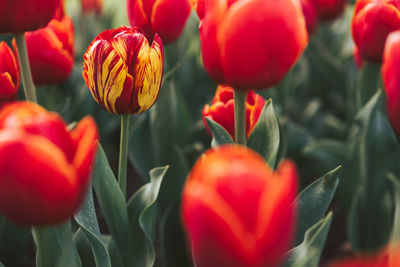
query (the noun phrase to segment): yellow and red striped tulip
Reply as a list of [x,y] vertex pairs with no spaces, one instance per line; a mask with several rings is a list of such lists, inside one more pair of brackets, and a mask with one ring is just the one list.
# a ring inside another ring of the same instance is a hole
[[0,42],[0,107],[4,105],[5,103],[10,102],[16,100],[19,88],[20,80],[20,72],[18,66],[17,60],[13,52],[10,48],[6,42]]
[[186,21],[190,14],[192,7],[189,0],[127,0],[127,8],[129,21],[131,26],[137,26],[143,29],[149,40],[152,40],[155,34],[158,34],[166,45],[175,41],[181,34]]
[[84,56],[84,64],[83,77],[94,98],[104,109],[113,114],[132,114],[144,112],[153,106],[158,97],[162,81],[163,71],[163,45],[161,40],[156,33],[152,46],[150,46],[148,40],[140,29],[136,27],[119,27],[121,28],[106,31],[102,33],[93,40]]
[[308,36],[304,17],[299,0],[254,0],[250,1],[228,0],[193,0],[196,11],[201,19],[199,28],[202,50],[202,56],[204,67],[213,79],[219,84],[225,84],[239,90],[256,89],[266,89],[280,82],[297,61],[303,52],[308,42]]
[[[213,120],[223,126],[228,133],[235,139],[235,132],[234,109],[234,91],[232,87],[227,86],[219,85],[216,92],[211,105],[205,105],[202,113],[203,121],[208,132],[211,134],[205,119],[206,117]],[[249,90],[247,94],[245,106],[246,122],[246,132],[247,138],[249,137],[256,124],[265,105],[265,101],[263,97],[257,94],[253,90]]]
[[69,130],[67,125],[58,114],[50,112],[31,102],[15,102],[4,106],[0,112],[0,212],[11,221],[18,224],[30,226],[40,226],[61,223],[69,218],[77,211],[85,196],[90,179],[90,175],[97,148],[96,142],[98,135],[97,127],[92,117],[86,117],[79,122],[73,130]]
[[275,172],[270,168],[261,156],[247,148],[239,146],[226,145],[214,149],[210,149],[198,159],[190,173],[184,187],[182,201],[182,218],[195,266],[200,267],[234,266],[239,267],[275,267],[281,264],[293,238],[293,232],[296,221],[296,208],[293,202],[296,196],[297,186],[297,172],[293,163],[287,160],[283,161]]

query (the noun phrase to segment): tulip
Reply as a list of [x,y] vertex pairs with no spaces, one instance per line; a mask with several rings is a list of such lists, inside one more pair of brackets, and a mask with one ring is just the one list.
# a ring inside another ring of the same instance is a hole
[[92,11],[93,11],[97,14],[100,14],[102,11],[102,5],[103,0],[81,0],[81,4],[82,12],[85,13],[89,13]]
[[357,69],[361,69],[364,64],[364,61],[360,53],[359,49],[355,46],[353,48],[353,53],[354,63],[357,68]]
[[95,100],[105,109],[109,112],[115,114],[132,114],[144,112],[150,108],[157,100],[161,85],[163,72],[163,47],[162,42],[158,35],[155,35],[153,43],[150,48],[149,42],[139,28],[135,27],[120,27],[120,28],[103,32],[93,40],[84,56],[84,64],[83,77]]
[[31,102],[15,102],[4,106],[0,113],[0,212],[11,221],[17,224],[29,226],[40,226],[60,223],[68,219],[77,211],[85,196],[90,179],[90,174],[97,147],[95,143],[98,135],[96,124],[91,117],[86,117],[79,122],[73,130],[69,130],[69,128],[58,114],[50,112]]
[[400,52],[400,29],[390,34],[387,39],[384,51],[384,57],[382,67],[382,77],[385,90],[387,98],[386,105],[387,103],[387,113],[392,126],[398,137],[400,138],[400,118],[399,114],[400,110]]
[[0,33],[22,33],[26,31],[33,31],[46,26],[53,17],[55,13],[59,0],[0,0]]
[[20,80],[20,73],[17,62],[16,58],[13,52],[5,42],[0,42],[0,107],[4,105],[7,102],[15,101],[18,93]]
[[277,171],[273,171],[259,155],[249,149],[241,146],[226,145],[215,149],[208,150],[195,164],[189,175],[183,190],[182,205],[182,218],[188,239],[188,243],[194,259],[195,267],[218,267],[222,266],[249,267],[279,266],[284,258],[284,254],[289,247],[293,237],[293,228],[295,224],[295,205],[293,205],[297,188],[297,173],[294,164],[286,159],[281,163]]
[[318,16],[317,11],[314,0],[303,0],[299,1],[301,2],[302,9],[306,23],[307,30],[309,34],[312,34],[316,30],[318,22]]
[[318,15],[320,20],[325,21],[331,20],[336,18],[343,13],[345,7],[347,2],[347,0],[314,0],[315,2],[316,7],[318,11]]
[[264,89],[278,84],[296,62],[304,50],[308,42],[308,38],[305,21],[299,0],[261,0],[245,1],[223,0],[193,0],[196,11],[200,19],[200,33],[203,63],[205,68],[214,80],[219,84],[226,84],[238,89]]
[[143,29],[148,39],[152,40],[156,33],[159,35],[165,44],[173,43],[181,34],[187,19],[191,11],[191,4],[189,0],[127,0],[127,6],[128,16],[131,26],[137,26]]
[[364,59],[370,62],[379,63],[382,61],[383,52],[385,41],[390,32],[400,29],[400,20],[399,1],[385,0],[358,0],[355,5],[352,21],[352,35],[355,43]]
[[[74,64],[74,28],[72,19],[69,17],[64,15],[63,1],[61,1],[55,16],[46,27],[32,32],[27,32],[25,35],[29,60],[31,68],[33,81],[37,85],[60,83],[66,80],[72,72]],[[14,40],[13,44],[16,45]]]
[[[202,112],[204,125],[211,136],[211,133],[206,122],[205,118],[211,119],[223,126],[227,132],[231,135],[234,140],[235,136],[234,107],[234,91],[232,87],[220,85],[217,89],[211,105],[205,105]],[[263,97],[257,94],[252,90],[248,90],[245,107],[246,121],[246,134],[247,138],[249,137],[256,124],[265,105],[265,101]]]

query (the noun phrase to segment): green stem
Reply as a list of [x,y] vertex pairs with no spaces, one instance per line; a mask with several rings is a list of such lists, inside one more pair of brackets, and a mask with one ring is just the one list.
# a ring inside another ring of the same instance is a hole
[[245,108],[245,104],[246,100],[247,92],[246,90],[234,90],[234,100],[235,122],[235,139],[236,143],[241,145],[246,146],[246,125]]
[[26,100],[37,103],[36,90],[33,82],[32,77],[26,45],[25,34],[23,33],[20,34],[16,34],[15,36],[19,57],[18,57],[21,74],[22,82],[24,89]]
[[128,148],[129,126],[129,115],[121,115],[121,127],[120,148],[119,162],[118,177],[118,182],[123,193],[126,198],[127,177],[126,179],[127,173],[127,166]]

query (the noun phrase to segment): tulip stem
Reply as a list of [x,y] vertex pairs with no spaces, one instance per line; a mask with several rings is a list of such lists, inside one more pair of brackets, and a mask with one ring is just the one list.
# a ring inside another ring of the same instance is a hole
[[234,100],[235,122],[235,141],[236,143],[241,145],[246,146],[246,125],[245,108],[245,104],[246,100],[247,92],[246,90],[234,90]]
[[33,82],[30,65],[27,50],[26,42],[25,37],[25,33],[20,33],[22,34],[16,34],[15,37],[19,56],[18,57],[21,74],[22,84],[23,84],[26,100],[37,103],[36,90]]
[[118,177],[118,182],[122,191],[124,196],[126,197],[127,177],[127,168],[128,148],[129,126],[129,115],[124,114],[126,115],[121,115],[121,127],[120,148],[119,162]]

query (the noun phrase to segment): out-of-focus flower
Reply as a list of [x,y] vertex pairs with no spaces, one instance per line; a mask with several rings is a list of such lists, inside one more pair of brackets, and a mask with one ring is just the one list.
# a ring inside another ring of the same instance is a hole
[[[211,135],[208,125],[205,119],[206,117],[215,121],[224,127],[234,140],[235,136],[234,107],[234,91],[232,87],[220,85],[217,89],[211,105],[205,105],[202,113],[203,117],[203,121],[208,132]],[[252,90],[248,90],[245,106],[246,118],[246,130],[247,138],[249,137],[258,120],[262,110],[264,108],[265,102],[264,98],[256,93]]]
[[358,0],[355,5],[352,21],[352,35],[355,43],[359,50],[362,57],[368,61],[378,63],[382,61],[383,51],[386,38],[390,32],[400,29],[400,0]]
[[55,224],[65,221],[76,212],[83,200],[90,180],[91,167],[95,156],[97,146],[95,142],[98,135],[96,124],[91,117],[84,117],[73,130],[69,130],[66,124],[58,114],[50,112],[31,102],[17,102],[4,106],[0,112],[0,210],[3,215],[16,224],[37,226]]
[[311,34],[316,30],[318,23],[318,15],[314,0],[300,0],[302,8],[306,23],[308,33]]
[[400,29],[390,34],[387,39],[384,51],[384,57],[382,67],[382,77],[385,90],[387,98],[386,105],[387,103],[387,113],[392,126],[398,137],[400,138],[400,73]]
[[209,150],[198,159],[190,173],[183,191],[182,206],[182,219],[196,266],[201,267],[227,266],[244,267],[250,267],[277,266],[281,263],[293,237],[293,228],[295,224],[295,206],[293,202],[296,196],[297,184],[297,173],[294,164],[287,160],[282,162],[275,173],[258,154],[244,147],[227,145],[218,148]]
[[186,21],[191,11],[192,7],[189,0],[127,0],[127,6],[128,16],[131,26],[137,26],[143,29],[149,40],[152,40],[156,33],[161,37],[165,45],[174,42],[180,35],[184,27]]
[[8,45],[4,42],[0,42],[0,107],[4,105],[4,104],[8,102],[15,101],[18,93],[20,80],[20,73],[15,55]]
[[21,33],[27,31],[31,31],[36,30],[40,28],[45,27],[54,16],[59,0],[0,0],[0,33]]
[[363,66],[364,62],[364,61],[360,53],[359,49],[355,46],[353,48],[353,54],[354,62],[357,68],[359,69]]
[[84,64],[83,77],[95,100],[105,109],[109,112],[115,114],[131,114],[144,112],[150,108],[157,100],[161,85],[163,73],[163,48],[162,41],[156,33],[151,48],[147,39],[140,29],[136,27],[120,27],[120,28],[103,32],[93,40],[84,56]]
[[259,0],[249,1],[227,0],[199,0],[193,2],[200,19],[200,34],[202,49],[203,66],[217,83],[230,85],[236,89],[265,89],[279,83],[301,55],[308,42],[308,36],[304,17],[299,0]]
[[100,14],[102,11],[103,0],[81,0],[81,4],[82,12],[85,13],[89,13],[93,11],[97,14]]
[[320,20],[325,21],[331,20],[336,18],[343,13],[345,7],[347,2],[347,0],[313,0],[315,3],[318,12],[318,16]]

